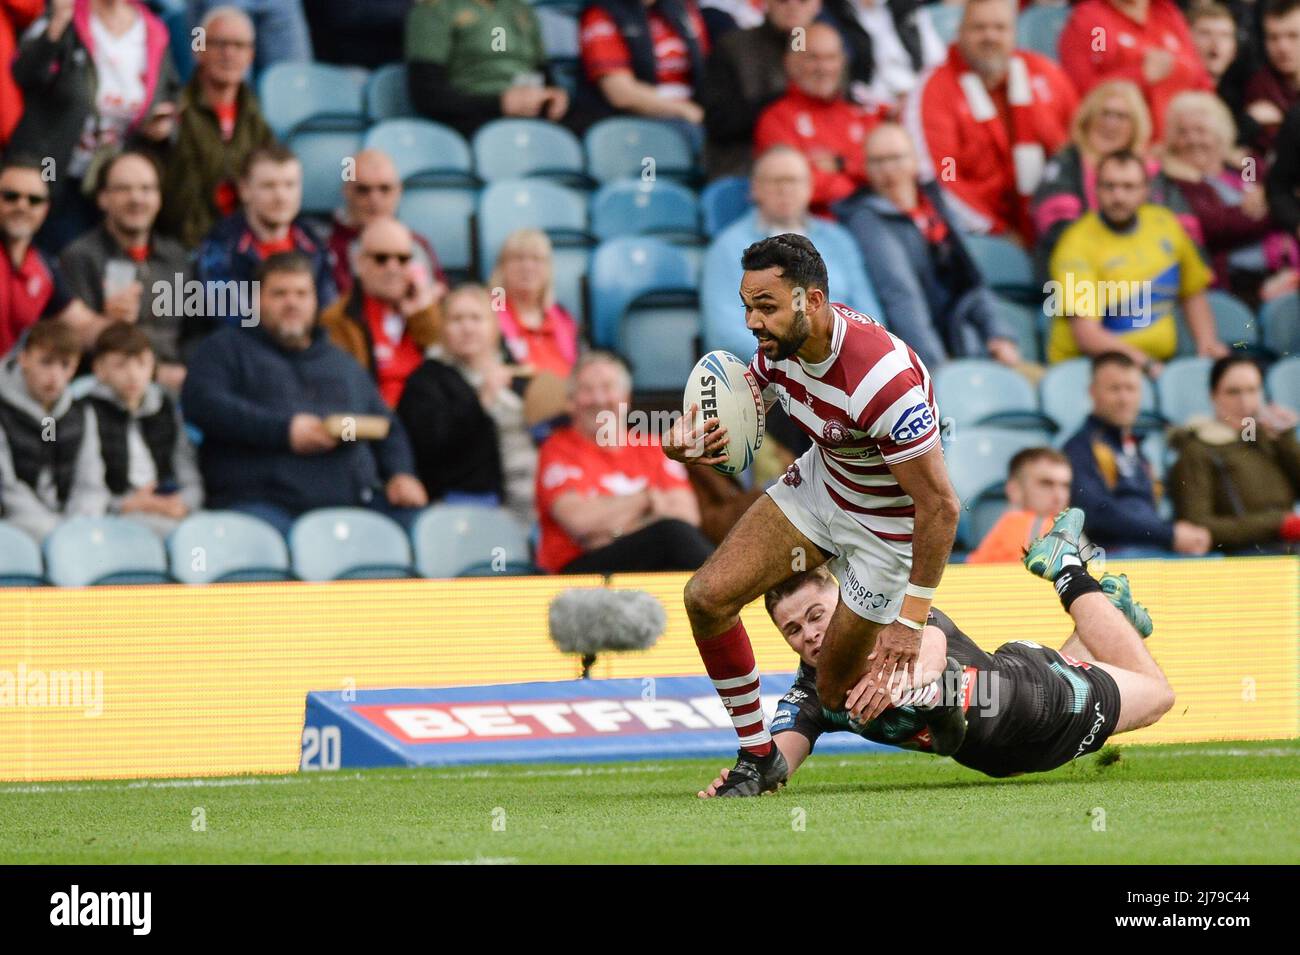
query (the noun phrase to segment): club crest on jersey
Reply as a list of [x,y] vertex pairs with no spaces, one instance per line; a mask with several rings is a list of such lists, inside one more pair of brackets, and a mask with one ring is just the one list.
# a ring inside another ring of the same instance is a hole
[[905,410],[901,415],[891,430],[891,438],[896,443],[906,443],[922,435],[934,425],[934,417],[927,403],[920,403]]
[[833,444],[840,444],[851,440],[851,435],[847,426],[842,422],[836,419],[831,419],[826,421],[823,427],[823,435],[824,439]]
[[793,463],[787,467],[786,471],[781,480],[787,485],[793,487],[797,487],[801,485],[802,481],[801,471],[797,463]]

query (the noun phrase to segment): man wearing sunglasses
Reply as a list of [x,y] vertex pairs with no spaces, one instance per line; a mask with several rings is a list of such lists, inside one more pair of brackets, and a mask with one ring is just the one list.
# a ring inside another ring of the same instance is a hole
[[397,406],[408,376],[422,363],[425,350],[437,341],[440,329],[440,303],[447,289],[444,283],[433,278],[416,254],[418,247],[410,230],[395,219],[387,217],[373,220],[360,234],[354,255],[358,282],[349,293],[324,310],[319,320],[333,343],[349,353],[372,374],[386,403],[391,407]]
[[[342,188],[344,204],[335,212],[328,245],[333,259],[334,279],[341,295],[347,294],[352,288],[360,249],[360,237],[363,230],[376,220],[396,218],[402,195],[402,184],[397,168],[387,153],[377,149],[366,149],[356,153],[353,178],[344,181]],[[437,279],[445,283],[445,277],[432,247],[423,236],[413,234],[415,261]]]
[[32,244],[32,239],[45,220],[49,209],[49,187],[42,174],[42,166],[35,160],[11,159],[0,166],[0,237],[5,253],[0,259],[0,356],[7,354],[27,329],[40,319],[61,318],[73,329],[98,328],[103,320],[69,291],[54,263]]

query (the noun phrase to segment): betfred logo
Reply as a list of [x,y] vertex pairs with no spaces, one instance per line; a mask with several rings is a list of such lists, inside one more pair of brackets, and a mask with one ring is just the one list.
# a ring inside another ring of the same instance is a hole
[[[600,699],[488,701],[468,703],[353,705],[352,711],[403,743],[414,744],[481,741],[526,738],[542,739],[640,735],[729,729],[733,726],[717,695],[680,699]],[[779,695],[763,696],[763,707],[769,718],[775,710]]]

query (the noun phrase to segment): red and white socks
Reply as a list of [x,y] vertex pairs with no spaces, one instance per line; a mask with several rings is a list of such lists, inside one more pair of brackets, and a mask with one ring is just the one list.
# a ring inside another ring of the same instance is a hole
[[696,638],[696,643],[705,667],[731,719],[739,740],[740,747],[760,757],[768,756],[772,747],[771,735],[766,725],[760,697],[760,681],[751,644],[742,623],[738,620],[732,628],[714,637],[706,639]]

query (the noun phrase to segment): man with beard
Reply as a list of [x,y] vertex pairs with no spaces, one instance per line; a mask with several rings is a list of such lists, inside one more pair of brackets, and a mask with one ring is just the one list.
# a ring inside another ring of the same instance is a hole
[[[821,699],[831,711],[843,710],[849,691],[865,676],[874,683],[861,708],[866,720],[876,718],[890,703],[888,685],[901,668],[910,680],[933,596],[951,549],[961,508],[945,469],[939,438],[939,419],[929,372],[911,349],[874,320],[831,299],[825,264],[814,246],[803,236],[786,232],[760,241],[745,249],[740,293],[746,325],[759,343],[749,367],[769,406],[779,400],[790,419],[813,440],[813,446],[749,509],[684,589],[685,606],[704,665],[731,717],[741,744],[738,759],[718,795],[754,796],[780,788],[789,771],[765,724],[752,646],[738,614],[747,604],[795,574],[830,560],[840,582],[842,599],[827,629],[816,682]],[[664,443],[665,454],[679,462],[710,465],[725,461],[726,431],[715,418],[700,422],[695,407],[672,428]]]

